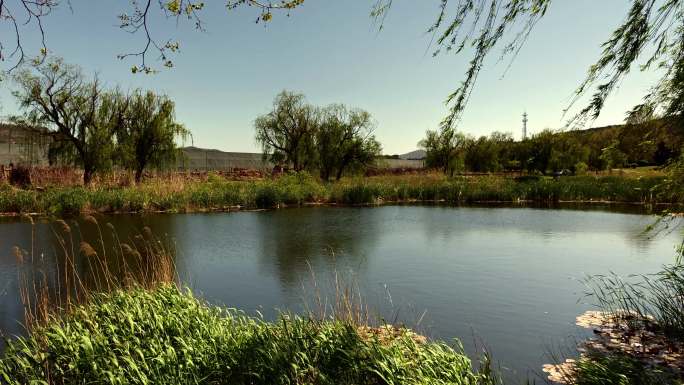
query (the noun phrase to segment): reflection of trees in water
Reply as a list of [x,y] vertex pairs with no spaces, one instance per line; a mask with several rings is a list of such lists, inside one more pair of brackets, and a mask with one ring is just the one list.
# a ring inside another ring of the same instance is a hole
[[382,219],[375,210],[366,208],[359,209],[351,208],[338,209],[334,208],[303,208],[259,213],[257,221],[258,234],[261,238],[259,260],[263,269],[274,270],[284,288],[289,290],[301,288],[302,279],[310,277],[311,269],[316,273],[324,273],[318,275],[318,279],[326,280],[330,278],[328,274],[336,268],[351,268],[358,273],[364,271],[368,251],[374,246],[378,233],[378,221]]

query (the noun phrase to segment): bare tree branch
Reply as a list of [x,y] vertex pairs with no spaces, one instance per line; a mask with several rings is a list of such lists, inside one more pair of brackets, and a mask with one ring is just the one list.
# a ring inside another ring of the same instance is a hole
[[0,26],[5,24],[13,37],[10,41],[13,41],[12,47],[8,47],[5,42],[0,37],[0,61],[12,61],[7,71],[12,71],[22,64],[27,59],[27,54],[22,37],[22,29],[30,26],[35,25],[40,34],[41,44],[41,53],[37,58],[44,57],[47,52],[46,35],[43,23],[43,18],[49,15],[58,4],[58,0],[0,0]]

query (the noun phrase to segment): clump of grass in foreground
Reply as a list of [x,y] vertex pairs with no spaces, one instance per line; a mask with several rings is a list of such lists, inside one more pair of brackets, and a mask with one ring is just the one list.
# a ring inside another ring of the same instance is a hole
[[578,318],[578,325],[593,328],[594,337],[580,343],[581,356],[577,361],[572,360],[556,365],[545,365],[545,370],[552,374],[548,377],[563,383],[581,385],[608,384],[624,385],[679,384],[684,383],[684,364],[682,360],[684,349],[684,268],[679,255],[675,264],[666,266],[657,274],[624,279],[614,275],[592,277],[588,281],[593,296],[600,311],[588,312]]
[[362,337],[355,326],[341,321],[320,321],[283,314],[278,321],[272,323],[246,316],[241,312],[208,306],[172,285],[162,285],[152,290],[137,289],[94,295],[88,304],[79,306],[66,315],[33,330],[30,336],[12,341],[0,362],[0,377],[9,385],[30,384],[232,384],[356,384],[492,384],[497,382],[487,370],[476,373],[460,347],[453,348],[438,342],[419,343],[406,329],[387,341],[371,336]]
[[589,281],[592,290],[591,294],[595,299],[599,308],[604,312],[627,324],[632,329],[648,328],[660,333],[671,340],[684,342],[684,266],[678,258],[677,263],[663,267],[661,271],[653,275],[639,276],[634,279],[626,280],[614,275],[592,277]]

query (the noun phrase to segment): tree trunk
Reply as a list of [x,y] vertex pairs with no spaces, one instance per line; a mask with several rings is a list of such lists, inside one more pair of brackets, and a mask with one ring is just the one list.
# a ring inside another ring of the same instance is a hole
[[89,167],[85,167],[84,169],[83,180],[84,185],[87,186],[91,184],[92,179],[94,172],[94,170],[93,169]]
[[140,184],[141,180],[142,180],[143,170],[142,168],[135,170],[135,182],[136,184]]
[[341,178],[343,173],[344,167],[340,167],[337,172],[336,179],[338,182]]
[[295,172],[299,172],[301,165],[300,167],[299,157],[295,154],[293,154],[291,158],[292,158],[291,160],[293,169]]
[[325,182],[328,182],[330,177],[330,171],[324,168],[321,168],[320,173],[320,179]]

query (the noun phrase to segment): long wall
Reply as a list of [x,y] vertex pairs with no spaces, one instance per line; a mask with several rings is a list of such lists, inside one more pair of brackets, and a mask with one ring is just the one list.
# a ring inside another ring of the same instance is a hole
[[[227,152],[216,150],[210,150],[193,147],[182,148],[184,156],[178,162],[177,166],[179,170],[187,170],[191,171],[204,170],[231,171],[235,169],[252,169],[268,171],[273,170],[274,164],[268,161],[264,160],[261,153],[249,153]],[[396,169],[400,168],[409,169],[418,169],[424,167],[424,162],[420,160],[388,159],[379,159],[377,164],[380,169]]]
[[[0,123],[0,165],[35,165],[44,166],[48,164],[47,151],[50,138],[45,134],[45,130],[41,130],[13,125]],[[177,170],[206,170],[229,171],[236,169],[248,169],[268,171],[273,170],[274,164],[264,159],[261,153],[252,153],[230,152],[192,147],[187,147],[182,149],[184,155],[177,163]],[[377,167],[383,169],[416,169],[424,167],[424,162],[420,160],[388,159],[378,159]]]
[[45,133],[44,129],[27,128],[22,126],[0,123],[0,165],[6,166],[10,164],[19,165],[38,165],[42,166],[48,164],[47,153],[49,138]]
[[227,152],[216,150],[204,149],[193,147],[187,147],[182,149],[184,156],[178,160],[178,169],[191,171],[200,170],[206,170],[229,171],[236,169],[252,169],[268,171],[272,170],[274,166],[271,162],[265,161],[260,153],[249,153]]
[[384,169],[421,169],[425,167],[425,163],[424,160],[404,159],[400,159],[388,158],[386,159],[378,159],[377,164],[379,168]]

